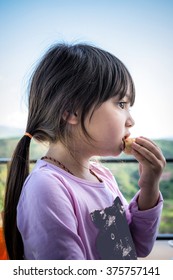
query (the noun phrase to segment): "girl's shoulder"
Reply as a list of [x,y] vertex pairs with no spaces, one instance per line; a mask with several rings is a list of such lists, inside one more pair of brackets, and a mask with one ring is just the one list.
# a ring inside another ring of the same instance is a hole
[[29,175],[26,179],[24,184],[24,188],[27,188],[29,185],[29,188],[36,188],[37,190],[41,189],[43,192],[43,190],[48,188],[50,191],[51,186],[54,186],[58,184],[58,185],[63,186],[61,172],[59,172],[58,167],[54,166],[53,164],[49,164],[42,160],[38,160],[35,166]]
[[61,198],[62,197],[68,197],[70,200],[70,195],[62,174],[55,169],[57,168],[52,165],[48,164],[42,160],[38,160],[34,168],[26,179],[22,190],[21,197],[32,197],[32,199],[35,199],[35,197],[39,198],[41,200],[47,201],[49,200],[50,202]]
[[[28,177],[25,182],[25,185],[30,185],[34,186],[35,185],[38,189],[38,185],[41,186],[57,185],[57,183],[61,187],[69,187],[69,183],[70,181],[70,186],[77,184],[88,184],[90,183],[85,180],[74,176],[62,169],[52,164],[46,162],[42,160],[38,160],[36,164],[30,175]],[[116,181],[111,171],[100,162],[91,161],[90,164],[90,168],[103,182],[107,183],[116,184]]]

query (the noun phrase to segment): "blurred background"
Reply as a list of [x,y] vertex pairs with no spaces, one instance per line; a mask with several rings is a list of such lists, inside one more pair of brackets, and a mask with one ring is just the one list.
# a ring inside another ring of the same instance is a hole
[[[132,75],[136,88],[136,101],[131,111],[136,124],[132,130],[132,136],[142,135],[154,139],[162,149],[164,154],[169,161],[162,177],[161,188],[165,201],[165,205],[160,229],[160,233],[173,233],[173,226],[172,222],[173,216],[173,127],[172,122],[173,112],[173,72],[172,68],[173,62],[173,1],[156,0],[50,0],[0,0],[0,36],[1,40],[0,49],[0,154],[1,161],[0,168],[0,210],[3,209],[3,200],[5,188],[5,183],[8,166],[8,161],[18,140],[24,134],[27,115],[27,90],[28,82],[36,63],[42,55],[54,42],[87,42],[107,50],[115,55],[123,61]],[[122,163],[118,164],[110,163],[109,167],[115,175],[121,188],[129,201],[138,188],[138,168],[136,163],[127,164]],[[37,159],[44,153],[45,147],[40,147],[33,141],[31,151],[31,159]]]
[[[124,62],[131,73],[135,82],[137,95],[135,104],[132,111],[136,124],[132,131],[134,135],[144,135],[151,138],[168,138],[173,137],[173,127],[171,122],[172,116],[173,94],[172,72],[173,58],[173,1],[155,0],[54,0],[0,0],[0,24],[1,28],[0,61],[0,125],[15,128],[25,129],[27,113],[26,98],[28,81],[35,64],[47,48],[53,43],[61,41],[74,42],[86,42],[94,44],[111,52],[117,56]],[[0,129],[0,134],[5,133]]]

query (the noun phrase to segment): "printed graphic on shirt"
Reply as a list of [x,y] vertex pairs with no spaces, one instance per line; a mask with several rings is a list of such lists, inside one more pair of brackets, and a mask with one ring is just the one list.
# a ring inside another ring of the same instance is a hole
[[137,259],[135,248],[126,218],[124,208],[118,196],[114,201],[113,205],[107,208],[100,210],[96,210],[90,214],[93,222],[98,229],[100,230],[97,237],[96,244],[97,250],[101,258],[105,260],[109,259],[120,260],[132,260]]

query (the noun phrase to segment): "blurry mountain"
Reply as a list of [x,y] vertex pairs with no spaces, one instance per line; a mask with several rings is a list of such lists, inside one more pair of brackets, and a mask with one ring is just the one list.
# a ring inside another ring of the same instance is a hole
[[11,127],[0,125],[0,136],[1,140],[3,138],[20,137],[24,134],[24,130],[20,128]]

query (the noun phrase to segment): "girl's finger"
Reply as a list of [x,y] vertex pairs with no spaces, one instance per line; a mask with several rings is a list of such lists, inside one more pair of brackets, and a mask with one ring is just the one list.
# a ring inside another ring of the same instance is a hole
[[139,136],[141,137],[137,137],[136,139],[144,139],[151,143],[152,144],[156,147],[159,148],[155,142],[148,138],[143,136]]
[[156,165],[159,159],[156,156],[156,155],[149,150],[143,146],[136,143],[135,142],[133,146],[132,144],[132,153],[137,159],[138,160],[141,162],[147,161],[151,163],[152,165]]
[[[157,157],[158,159],[163,160],[164,157],[160,149],[154,142],[147,138],[143,137],[139,137],[135,139],[135,143],[141,145],[139,146],[143,147],[149,151]],[[133,143],[132,146],[133,148]],[[135,148],[135,145],[134,146]]]

